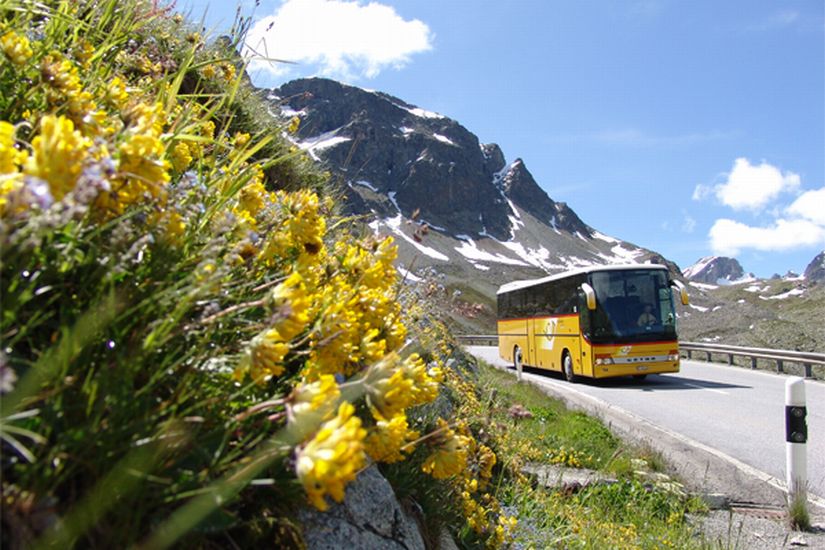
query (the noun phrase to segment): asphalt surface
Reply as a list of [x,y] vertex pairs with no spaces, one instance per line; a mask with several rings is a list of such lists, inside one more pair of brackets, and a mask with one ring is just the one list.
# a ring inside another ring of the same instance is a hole
[[[757,474],[785,486],[785,386],[788,376],[696,361],[682,360],[681,373],[649,376],[642,382],[629,378],[583,381],[573,384],[566,382],[560,374],[534,370],[525,371],[525,377],[531,381],[551,388],[556,392],[570,392],[603,402],[611,407],[624,410],[644,421],[714,450],[746,470],[751,467],[749,474]],[[809,494],[825,502],[825,383],[806,379],[808,439],[807,449]],[[498,354],[497,347],[467,346],[468,351],[491,364],[501,367],[509,366]]]

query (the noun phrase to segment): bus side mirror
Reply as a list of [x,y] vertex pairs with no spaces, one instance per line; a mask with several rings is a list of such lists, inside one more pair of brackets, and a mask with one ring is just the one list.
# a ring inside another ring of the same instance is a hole
[[594,289],[590,285],[586,283],[582,283],[581,288],[585,295],[587,308],[588,310],[592,311],[596,309],[596,295]]
[[671,281],[671,285],[674,290],[679,293],[680,298],[682,305],[689,305],[689,299],[688,295],[687,290],[684,284],[677,280]]

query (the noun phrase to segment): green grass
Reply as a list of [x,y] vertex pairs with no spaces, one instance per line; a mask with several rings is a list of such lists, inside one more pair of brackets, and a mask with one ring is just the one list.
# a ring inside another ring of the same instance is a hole
[[[704,543],[687,520],[687,513],[700,512],[705,508],[700,502],[685,495],[679,484],[665,478],[638,474],[640,466],[647,472],[663,471],[666,466],[661,456],[650,449],[630,446],[616,437],[598,420],[580,412],[568,410],[563,403],[548,396],[531,384],[517,381],[513,374],[482,363],[478,374],[481,394],[492,395],[489,412],[491,421],[502,425],[515,460],[590,468],[619,480],[614,484],[593,484],[578,491],[561,492],[535,486],[529,482],[514,480],[500,488],[499,499],[514,510],[519,522],[515,541],[529,547],[626,548],[702,548]],[[530,415],[516,419],[513,412],[521,410],[529,411]]]

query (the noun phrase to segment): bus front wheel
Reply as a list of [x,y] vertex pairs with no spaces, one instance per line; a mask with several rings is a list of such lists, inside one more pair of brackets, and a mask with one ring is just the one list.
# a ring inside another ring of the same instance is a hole
[[577,380],[573,370],[573,364],[572,359],[569,353],[565,353],[563,359],[563,372],[566,380],[571,383],[575,383]]

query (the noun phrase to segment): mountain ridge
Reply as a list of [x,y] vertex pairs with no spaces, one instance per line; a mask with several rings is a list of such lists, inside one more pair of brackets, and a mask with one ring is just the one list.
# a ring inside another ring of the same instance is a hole
[[[374,231],[392,233],[398,237],[402,258],[417,254],[418,266],[444,268],[440,263],[454,260],[472,273],[479,269],[498,282],[519,278],[531,278],[587,265],[662,260],[680,277],[679,267],[656,253],[603,234],[584,222],[566,203],[554,201],[537,183],[521,157],[508,163],[502,149],[495,143],[484,144],[460,123],[445,116],[422,109],[388,94],[366,90],[326,79],[296,79],[270,91],[268,100],[285,116],[300,116],[302,125],[293,138],[296,144],[327,167],[345,190],[350,213],[367,216]],[[425,225],[428,230],[424,244],[420,228]]]

